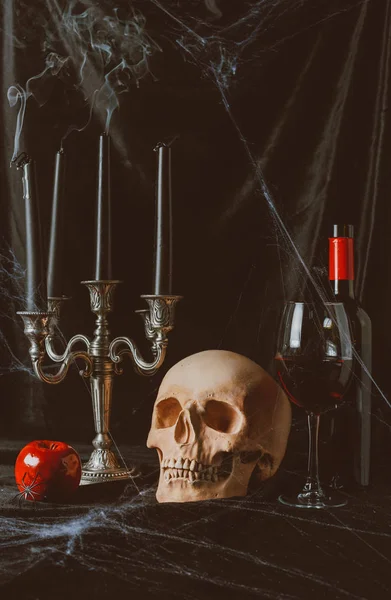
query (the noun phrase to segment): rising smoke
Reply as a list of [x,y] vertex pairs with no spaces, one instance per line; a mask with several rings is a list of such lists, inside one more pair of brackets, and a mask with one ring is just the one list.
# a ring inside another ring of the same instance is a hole
[[[89,109],[88,125],[93,113],[101,124],[104,131],[109,132],[113,113],[119,106],[119,96],[131,90],[132,86],[138,86],[143,78],[151,74],[150,61],[155,52],[161,50],[159,44],[153,40],[146,30],[146,19],[140,11],[133,9],[131,5],[125,10],[114,8],[106,10],[95,2],[70,0],[63,8],[57,0],[46,0],[42,5],[46,10],[41,14],[40,25],[36,32],[42,49],[44,67],[38,74],[34,74],[23,84],[19,82],[8,89],[9,105],[13,107],[20,103],[15,134],[14,150],[11,161],[15,159],[21,150],[21,138],[28,100],[32,98],[41,106],[50,101],[50,80],[63,77],[64,87],[69,86],[79,91],[83,102]],[[63,141],[73,130],[82,131],[86,126],[80,127],[70,122],[68,130],[64,132]],[[120,132],[116,131],[114,137],[123,149]]]
[[[47,96],[47,81],[67,74],[67,86],[71,78],[73,87],[79,91],[88,110],[88,117],[82,127],[70,123],[63,135],[63,140],[73,131],[83,131],[95,115],[105,132],[114,131],[113,140],[122,154],[127,155],[121,129],[113,123],[113,115],[120,107],[121,96],[143,81],[154,81],[153,56],[162,50],[162,45],[156,35],[150,33],[145,15],[131,2],[113,7],[111,2],[43,0],[39,23],[43,62],[38,74],[32,74],[24,85],[19,82],[8,90],[9,104],[14,107],[19,103],[13,159],[23,150],[20,140],[24,122],[28,115],[28,100],[32,97],[41,106],[50,100]],[[246,68],[257,67],[268,52],[278,50],[279,45],[324,20],[333,18],[357,5],[353,0],[339,9],[327,2],[320,2],[315,21],[310,15],[298,29],[295,17],[307,2],[300,0],[260,0],[233,8],[221,0],[194,1],[182,7],[176,2],[150,1],[141,5],[161,15],[168,27],[163,34],[180,52],[184,60],[191,62],[199,68],[200,75],[213,83],[247,154],[253,173],[253,179],[267,204],[274,223],[276,239],[294,259],[305,278],[309,279],[323,301],[328,300],[324,290],[314,281],[310,270],[280,214],[273,196],[262,171],[262,157],[255,156],[242,130],[235,111],[233,90],[239,85]],[[276,35],[278,24],[285,15],[287,25]]]

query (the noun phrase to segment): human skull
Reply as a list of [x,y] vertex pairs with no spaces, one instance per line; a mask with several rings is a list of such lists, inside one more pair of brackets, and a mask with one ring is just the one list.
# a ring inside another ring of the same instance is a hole
[[153,410],[152,423],[147,442],[148,447],[157,449],[160,462],[160,475],[157,494],[158,502],[184,502],[246,495],[251,474],[256,467],[262,480],[269,478],[277,471],[285,452],[291,421],[291,408],[287,397],[271,377],[258,365],[246,357],[231,352],[219,350],[208,350],[188,357],[176,364],[168,371],[161,384]]

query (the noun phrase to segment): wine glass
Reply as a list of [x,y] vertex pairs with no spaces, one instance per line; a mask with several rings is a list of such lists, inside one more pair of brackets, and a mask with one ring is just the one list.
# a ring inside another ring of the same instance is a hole
[[305,409],[308,417],[309,439],[309,450],[307,479],[302,491],[294,497],[280,496],[278,501],[291,506],[309,508],[322,508],[343,506],[347,501],[335,491],[322,489],[319,478],[318,461],[318,438],[320,414],[328,410],[334,409],[341,405],[353,375],[353,344],[350,323],[343,304],[335,302],[320,303],[288,302],[285,306],[280,325],[275,359],[277,380],[293,403]]

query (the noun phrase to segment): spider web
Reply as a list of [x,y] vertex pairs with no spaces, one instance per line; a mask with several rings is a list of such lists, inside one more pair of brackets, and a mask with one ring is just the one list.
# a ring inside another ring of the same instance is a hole
[[[286,299],[291,293],[285,288],[291,271],[296,283],[309,282],[323,303],[328,300],[328,291],[310,267],[314,246],[301,251],[305,239],[316,240],[322,215],[307,219],[304,230],[291,229],[283,217],[277,194],[273,192],[264,175],[264,169],[279,139],[296,92],[311,65],[317,50],[317,43],[306,59],[291,97],[286,102],[286,109],[274,128],[261,153],[253,152],[254,145],[242,127],[238,99],[252,72],[261,66],[288,41],[352,11],[357,15],[351,35],[332,107],[324,125],[325,134],[315,151],[310,169],[315,174],[310,186],[302,196],[296,217],[305,212],[315,196],[319,199],[320,210],[324,212],[329,183],[318,174],[331,171],[335,163],[337,141],[370,3],[364,0],[341,3],[318,2],[316,9],[311,9],[309,0],[263,0],[230,7],[222,1],[162,2],[151,0],[144,11],[165,23],[164,37],[149,31],[148,20],[143,13],[143,3],[121,5],[114,9],[111,3],[75,2],[62,3],[48,0],[43,5],[46,9],[38,16],[29,4],[22,2],[6,2],[10,16],[15,4],[21,19],[30,20],[34,11],[34,33],[10,40],[15,49],[24,51],[38,39],[42,50],[42,69],[8,91],[9,100],[14,107],[21,101],[13,155],[17,155],[23,145],[23,128],[28,126],[29,104],[33,99],[43,106],[50,102],[48,79],[63,77],[65,86],[78,85],[82,118],[78,124],[70,122],[59,142],[63,143],[73,131],[82,134],[94,116],[109,130],[119,151],[128,159],[120,124],[112,117],[134,88],[156,80],[154,61],[163,51],[164,41],[177,50],[181,59],[197,69],[200,78],[217,90],[216,100],[226,112],[247,157],[250,174],[221,217],[222,226],[235,217],[248,196],[259,193],[259,201],[266,204],[273,226],[270,238],[280,254],[281,282]],[[52,525],[34,523],[34,519],[3,518],[0,523],[4,559],[2,563],[3,577],[10,579],[48,557],[59,564],[70,554],[89,570],[108,570],[127,582],[150,577],[157,554],[155,547],[176,541],[191,548],[201,543],[212,552],[231,557],[234,550],[219,544],[185,536],[190,520],[170,535],[161,531],[151,521],[151,526],[140,526],[153,504],[153,486],[141,490],[131,490],[132,497],[123,496],[117,506],[89,508],[83,516],[64,518]],[[24,274],[11,253],[2,259],[3,295],[5,307],[23,302],[22,279]],[[113,559],[109,558],[110,546],[97,547],[90,537],[98,530],[111,531],[121,536],[124,543]],[[198,573],[170,560],[169,556],[155,568],[196,580]],[[352,530],[361,541],[363,533],[371,535],[357,512],[353,528],[331,520],[324,527]],[[253,557],[236,555],[238,559],[248,561],[272,575],[282,566]],[[240,503],[240,510],[273,513],[273,507]],[[8,370],[31,370],[9,350],[10,362]],[[242,289],[235,309],[222,333],[222,340],[240,307]],[[150,541],[150,547],[137,557],[140,539]],[[288,516],[289,521],[302,533],[300,516]],[[327,588],[327,581],[307,576],[314,584]],[[379,396],[390,406],[387,397],[372,377]],[[150,565],[144,577],[140,574],[139,566]],[[14,319],[14,313],[3,310],[2,317]],[[212,503],[213,509],[223,511],[225,505]],[[3,348],[10,348],[7,339],[1,338]],[[266,588],[247,590],[266,594]],[[375,530],[373,536],[389,535]],[[127,44],[121,43],[125,31]],[[373,552],[380,552],[369,543]],[[237,590],[246,590],[238,584]],[[252,275],[251,269],[245,285]]]

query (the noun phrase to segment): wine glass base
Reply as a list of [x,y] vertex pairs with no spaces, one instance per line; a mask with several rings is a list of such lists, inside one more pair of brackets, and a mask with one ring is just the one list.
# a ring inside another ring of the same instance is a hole
[[300,493],[295,496],[289,496],[283,495],[279,496],[278,501],[285,505],[298,508],[319,509],[343,507],[347,504],[347,499],[342,497],[341,495],[333,491],[322,492],[320,493],[308,492]]

